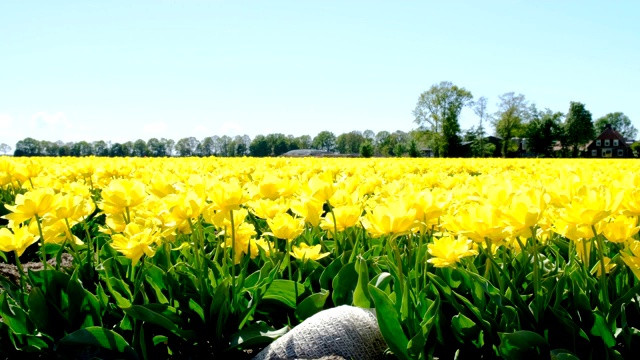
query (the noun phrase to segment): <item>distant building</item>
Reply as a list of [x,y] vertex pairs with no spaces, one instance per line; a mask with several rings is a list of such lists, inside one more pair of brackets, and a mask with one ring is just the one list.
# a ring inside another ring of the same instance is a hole
[[330,152],[324,150],[310,149],[295,149],[297,150],[292,150],[285,153],[279,156],[286,157],[343,157],[359,157],[359,154],[342,154]]
[[430,148],[421,148],[419,149],[420,157],[434,157],[434,153],[432,149]]
[[633,158],[633,152],[630,146],[624,137],[618,132],[612,128],[610,124],[607,124],[603,132],[586,146],[585,157],[594,158]]

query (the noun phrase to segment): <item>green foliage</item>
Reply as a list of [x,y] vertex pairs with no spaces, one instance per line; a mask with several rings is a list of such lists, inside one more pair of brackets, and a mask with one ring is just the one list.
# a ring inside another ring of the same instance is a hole
[[635,157],[639,157],[640,155],[640,142],[633,142],[635,143],[631,144],[631,148]]
[[420,156],[420,154],[415,140],[412,139],[410,142],[410,147],[409,145],[408,153],[409,157],[416,158]]
[[355,154],[359,153],[360,148],[365,139],[361,132],[357,131],[353,131],[348,133],[344,133],[340,135],[336,138],[336,149],[339,153],[344,154]]
[[271,155],[271,150],[265,136],[261,135],[257,135],[253,140],[249,146],[249,151],[251,156],[258,157],[263,157]]
[[571,148],[572,157],[577,157],[579,154],[579,147],[594,139],[596,135],[594,129],[591,113],[586,109],[584,104],[577,102],[571,102],[569,110],[567,114],[565,126],[567,146]]
[[563,113],[557,112],[553,112],[547,108],[545,111],[538,111],[533,108],[531,121],[527,124],[524,132],[524,136],[528,141],[528,151],[534,153],[539,156],[547,157],[551,157],[553,145],[555,141],[562,141],[564,138],[564,128],[562,124]]
[[529,116],[528,102],[525,99],[524,95],[520,94],[516,95],[512,91],[499,96],[500,102],[497,104],[499,109],[494,116],[493,121],[496,134],[502,138],[502,156],[506,157],[509,152],[512,138],[522,136],[525,123]]
[[332,132],[328,131],[322,131],[313,138],[312,143],[312,147],[315,149],[324,150],[330,152],[335,151],[336,141],[336,137]]
[[369,141],[364,141],[360,146],[360,150],[359,152],[361,156],[365,158],[369,158],[373,156],[373,152],[374,152],[372,143]]
[[[154,257],[145,257],[135,266],[104,241],[93,222],[100,220],[93,215],[87,227],[85,246],[70,248],[76,255],[71,269],[31,271],[21,277],[30,285],[30,290],[0,276],[0,356],[11,358],[26,356],[49,358],[202,358],[238,356],[241,350],[262,348],[293,326],[324,309],[340,305],[375,308],[380,330],[393,355],[401,359],[460,358],[491,358],[520,359],[632,358],[640,345],[640,285],[629,268],[621,262],[617,244],[591,246],[585,263],[568,240],[554,233],[544,242],[534,237],[522,240],[518,248],[502,246],[488,252],[478,243],[479,256],[465,260],[450,268],[435,268],[428,262],[433,230],[370,238],[362,228],[353,227],[329,239],[319,229],[305,229],[305,241],[321,244],[332,255],[314,262],[292,259],[285,243],[276,243],[278,255],[270,257],[262,251],[253,259],[247,256],[234,265],[229,247],[219,247],[227,239],[198,218],[192,225],[194,230],[158,247]],[[602,278],[590,272],[604,255],[617,265]],[[267,237],[268,228],[264,220],[252,219],[258,231]],[[9,190],[2,190],[3,200]]]
[[430,87],[431,88],[420,95],[416,106],[413,112],[415,118],[414,122],[433,133],[430,144],[436,156],[441,156],[445,157],[458,155],[460,143],[460,127],[458,119],[463,107],[471,105],[473,97],[470,91],[452,84],[453,83],[444,81]]
[[605,130],[606,125],[610,124],[614,130],[618,131],[625,139],[629,140],[633,140],[638,135],[638,131],[632,123],[629,117],[621,112],[615,112],[613,113],[609,113],[597,119],[594,124],[595,130],[595,134],[597,135],[601,133]]
[[398,142],[394,147],[393,150],[394,155],[397,157],[402,157],[406,151],[405,147],[403,143]]

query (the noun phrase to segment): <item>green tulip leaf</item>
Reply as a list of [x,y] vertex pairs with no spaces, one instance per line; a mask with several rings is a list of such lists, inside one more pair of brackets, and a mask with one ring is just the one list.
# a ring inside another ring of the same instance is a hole
[[319,293],[315,293],[310,295],[302,301],[298,305],[296,309],[295,314],[299,321],[303,321],[309,317],[324,309],[324,307],[329,296],[329,291],[323,289]]
[[304,292],[304,286],[291,280],[275,279],[269,286],[262,299],[275,301],[283,304],[295,310],[297,304],[296,293],[296,286],[297,290],[298,296]]
[[[395,355],[401,359],[409,359],[408,348],[409,342],[400,323],[398,314],[393,303],[383,291],[370,284],[369,291],[374,302],[376,311],[376,315],[381,332],[388,346]],[[413,342],[412,348],[415,348],[417,342]]]
[[93,350],[93,357],[104,358],[113,358],[138,359],[137,354],[125,339],[120,335],[111,330],[100,327],[89,327],[81,329],[69,334],[60,340],[57,345],[57,353],[66,356],[70,358],[79,356],[81,354],[86,353],[87,349]]

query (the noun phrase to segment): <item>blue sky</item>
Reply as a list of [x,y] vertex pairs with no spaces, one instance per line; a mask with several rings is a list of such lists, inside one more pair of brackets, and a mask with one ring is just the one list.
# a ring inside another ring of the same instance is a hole
[[[523,94],[540,109],[567,112],[570,101],[581,101],[596,119],[609,112],[623,111],[640,129],[640,29],[638,1],[509,1],[505,0],[465,1],[202,1],[183,0],[129,1],[6,1],[0,1],[0,142],[12,145],[26,137],[54,141],[103,140],[117,142],[155,137],[177,139],[185,137],[278,133],[313,136],[324,129],[338,134],[353,130],[408,131],[416,127],[412,114],[419,94],[440,81],[449,81],[489,100],[489,112],[495,111],[499,95],[510,91]],[[477,119],[471,110],[463,111],[460,121],[463,129],[476,125]]]

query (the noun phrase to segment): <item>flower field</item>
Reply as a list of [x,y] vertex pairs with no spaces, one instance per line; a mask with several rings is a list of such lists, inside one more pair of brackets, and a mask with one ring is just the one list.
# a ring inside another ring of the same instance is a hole
[[[305,319],[322,310],[345,304],[376,309],[380,329],[388,346],[387,357],[404,359],[525,358],[581,359],[630,358],[640,350],[640,162],[634,160],[372,159],[196,158],[162,159],[61,158],[1,158],[0,168],[0,261],[18,266],[19,278],[0,277],[0,357],[14,358],[27,350],[44,358],[92,356],[106,358],[222,358],[247,355],[242,351],[260,349]],[[42,262],[44,271],[23,271],[25,262]],[[63,253],[73,256],[72,266],[60,266]]]

